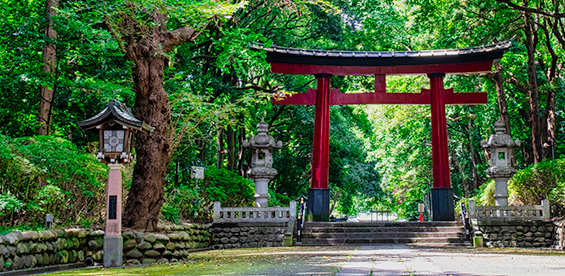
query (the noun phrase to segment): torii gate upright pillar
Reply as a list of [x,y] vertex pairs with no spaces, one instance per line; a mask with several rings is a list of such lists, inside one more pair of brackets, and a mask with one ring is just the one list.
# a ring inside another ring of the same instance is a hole
[[428,75],[430,81],[431,103],[431,124],[433,172],[433,185],[431,195],[431,213],[433,221],[454,221],[454,204],[453,191],[451,187],[449,160],[445,104],[443,80],[445,73],[432,73]]
[[329,189],[328,185],[329,181],[329,140],[330,118],[330,95],[331,79],[332,75],[325,74],[316,75],[317,81],[317,89],[316,98],[313,152],[311,174],[311,186],[308,192],[307,217],[308,221],[329,221],[330,212],[329,207],[330,206]]

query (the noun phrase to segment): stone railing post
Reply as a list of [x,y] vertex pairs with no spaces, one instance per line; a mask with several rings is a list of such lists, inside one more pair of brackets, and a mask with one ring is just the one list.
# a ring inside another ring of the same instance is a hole
[[220,221],[221,206],[221,202],[215,201],[217,202],[214,202],[213,213],[214,211],[213,217],[214,215],[214,223],[219,223]]
[[296,207],[296,201],[292,200],[292,202],[291,200],[289,204],[290,210],[290,217],[291,221],[297,220],[296,219],[296,214],[297,216]]
[[469,207],[469,211],[468,211],[470,220],[471,219],[474,218],[476,218],[476,205],[475,201],[471,199],[468,203]]
[[544,199],[541,204],[543,209],[542,210],[542,215],[543,220],[550,220],[550,204],[548,199]]

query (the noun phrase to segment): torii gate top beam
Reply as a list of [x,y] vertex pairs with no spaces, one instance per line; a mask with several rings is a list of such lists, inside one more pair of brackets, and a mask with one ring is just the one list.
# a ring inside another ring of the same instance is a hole
[[301,49],[273,46],[266,48],[261,45],[250,46],[255,50],[264,50],[267,54],[267,60],[271,65],[271,71],[275,73],[305,75],[327,74],[336,75],[393,75],[412,74],[445,73],[453,74],[462,73],[475,73],[490,72],[493,60],[500,59],[511,46],[512,39],[495,44],[461,49],[456,49],[413,51],[343,51],[323,50]]

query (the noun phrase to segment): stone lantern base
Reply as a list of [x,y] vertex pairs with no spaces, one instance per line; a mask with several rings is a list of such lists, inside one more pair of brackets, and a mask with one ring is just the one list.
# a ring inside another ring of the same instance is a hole
[[307,217],[306,217],[308,221],[329,221],[330,215],[330,209],[329,211],[330,202],[329,189],[309,189],[308,193],[307,210]]
[[455,221],[454,206],[454,199],[453,192],[452,188],[432,188],[431,193],[431,216],[433,221]]

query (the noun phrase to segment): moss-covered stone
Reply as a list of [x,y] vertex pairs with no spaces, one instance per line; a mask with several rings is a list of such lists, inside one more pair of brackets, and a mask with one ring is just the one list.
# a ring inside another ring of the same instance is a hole
[[170,242],[166,244],[166,249],[171,251],[175,250],[176,247],[175,244],[176,243]]
[[151,258],[146,258],[142,260],[142,264],[145,265],[150,265],[156,263],[156,260]]
[[149,250],[145,252],[145,256],[153,258],[156,258],[160,256],[161,255],[158,251],[154,250]]
[[122,233],[122,236],[124,240],[128,240],[135,239],[135,235],[134,233],[130,231],[127,231]]
[[161,243],[156,243],[153,245],[153,249],[160,251],[162,251],[166,249],[165,245]]
[[139,250],[135,249],[134,249],[126,253],[126,258],[129,259],[140,259],[144,256],[143,255]]
[[98,262],[102,261],[103,259],[103,252],[102,250],[97,252],[92,256],[92,259]]
[[123,249],[124,251],[128,251],[136,247],[137,243],[135,239],[129,239],[131,240],[126,240],[123,245]]
[[137,248],[140,250],[144,250],[151,249],[152,247],[151,243],[150,243],[146,241],[142,241],[138,246],[137,244]]
[[98,250],[102,248],[103,248],[103,239],[99,238],[91,240],[88,243],[89,248],[93,250]]
[[135,259],[129,259],[128,261],[127,259],[127,264],[131,266],[139,265],[142,263],[139,260]]
[[155,243],[156,239],[156,238],[155,234],[148,234],[144,236],[143,240],[152,244]]

